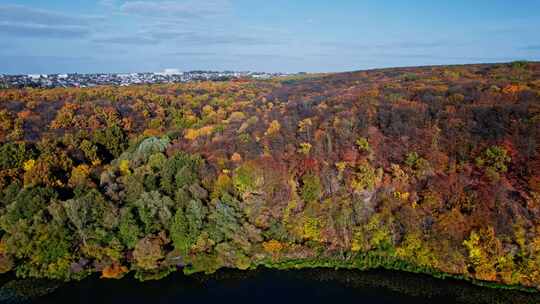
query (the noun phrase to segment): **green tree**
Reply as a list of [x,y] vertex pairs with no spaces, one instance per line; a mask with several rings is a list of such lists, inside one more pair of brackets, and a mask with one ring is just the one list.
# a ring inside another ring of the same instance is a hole
[[319,177],[313,174],[307,174],[302,177],[301,195],[304,201],[309,202],[317,201],[321,196],[322,188]]
[[508,169],[507,164],[511,161],[511,157],[510,157],[508,152],[505,148],[498,146],[492,146],[487,148],[484,152],[480,157],[476,158],[476,164],[481,167],[486,166],[490,168],[498,173],[505,173]]
[[123,130],[117,125],[113,125],[113,126],[98,130],[94,132],[93,139],[94,142],[99,144],[106,148],[109,152],[109,153],[115,157],[119,157],[122,152],[126,149],[127,145],[127,138]]
[[242,230],[238,220],[240,216],[234,209],[233,207],[227,205],[222,202],[218,201],[215,206],[215,207],[209,215],[209,230],[210,238],[216,243],[220,243],[220,242],[233,239],[237,234],[242,233]]
[[166,163],[164,164],[161,173],[161,189],[169,195],[173,195],[177,189],[190,185],[198,180],[197,171],[201,161],[199,157],[194,156],[181,152],[168,159]]
[[120,239],[125,246],[130,249],[133,249],[139,240],[142,233],[140,228],[132,212],[132,208],[124,208],[120,211],[119,230],[118,232]]
[[104,230],[112,231],[118,224],[117,211],[97,190],[91,190],[87,193],[79,198],[69,200],[62,202],[65,211],[70,223],[81,238],[82,242],[86,244],[90,239],[98,241],[102,241],[103,238],[108,238]]
[[205,217],[207,213],[206,207],[199,201],[195,200],[191,200],[188,204],[185,211],[180,207],[176,212],[171,223],[170,236],[175,247],[177,249],[184,255],[188,254],[191,247],[197,240],[202,230]]
[[22,168],[24,162],[29,159],[35,157],[35,152],[27,147],[27,145],[23,143],[16,143],[10,142],[0,146],[0,170],[3,170],[15,168]]
[[17,223],[21,220],[31,221],[33,217],[41,211],[43,211],[51,200],[57,198],[57,193],[52,189],[40,187],[34,187],[32,188],[26,188],[17,194],[13,202],[8,203],[5,213],[0,219],[0,224],[2,229],[10,233],[15,233],[14,228]]
[[148,236],[138,241],[134,249],[133,254],[137,267],[139,267],[144,270],[153,270],[159,268],[159,262],[166,256],[162,247],[163,241],[160,237]]
[[134,204],[137,209],[139,217],[144,225],[144,230],[146,234],[159,232],[161,230],[168,229],[170,220],[172,216],[172,209],[174,205],[174,201],[167,196],[162,195],[156,191],[143,193],[139,199]]

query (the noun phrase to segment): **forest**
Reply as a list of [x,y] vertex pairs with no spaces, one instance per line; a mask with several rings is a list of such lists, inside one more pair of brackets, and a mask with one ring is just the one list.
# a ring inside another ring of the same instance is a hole
[[242,79],[233,81],[172,84],[41,89],[32,88],[0,89],[0,272],[27,278],[47,278],[70,282],[99,272],[102,278],[118,279],[129,273],[141,280],[157,280],[175,271],[211,273],[221,268],[253,269],[261,266],[281,269],[323,267],[358,269],[383,268],[463,278],[471,281],[540,289],[540,62],[516,62],[496,64],[383,69],[334,74],[305,75],[267,80]]

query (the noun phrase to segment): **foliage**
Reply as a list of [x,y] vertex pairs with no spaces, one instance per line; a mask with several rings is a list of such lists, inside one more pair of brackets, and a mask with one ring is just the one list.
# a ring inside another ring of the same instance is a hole
[[42,210],[46,207],[49,201],[56,198],[57,194],[53,190],[36,186],[35,188],[30,188],[24,189],[18,193],[12,202],[8,204],[3,215],[0,219],[2,230],[13,233],[16,233],[15,228],[23,221],[29,221]]
[[538,129],[539,63],[515,63],[505,64],[375,70],[283,80],[252,80],[153,85],[146,86],[39,89],[0,89],[0,272],[14,272],[17,276],[75,280],[97,272],[105,278],[118,278],[132,271],[139,280],[159,279],[181,267],[185,273],[202,272],[210,273],[222,267],[249,269],[261,264],[279,268],[302,267],[342,267],[360,269],[380,267],[440,275],[455,274],[465,279],[540,288],[540,229],[536,220],[540,215],[540,166]]
[[499,146],[492,146],[487,148],[482,155],[476,158],[476,164],[481,167],[485,166],[493,170],[498,173],[504,173],[508,170],[507,163],[511,161],[511,157],[508,155],[508,151],[504,148]]
[[354,190],[358,191],[362,191],[366,190],[369,191],[373,190],[376,185],[381,177],[381,170],[375,170],[368,162],[363,162],[356,166],[355,179],[352,180],[352,186]]
[[209,213],[208,218],[210,225],[208,232],[209,232],[209,236],[215,243],[219,243],[225,241],[233,239],[241,230],[238,220],[240,216],[232,207],[222,202],[217,202],[215,208]]
[[143,224],[144,229],[143,229],[146,234],[156,233],[164,229],[167,229],[173,214],[171,209],[175,206],[173,200],[167,196],[162,195],[156,191],[144,192],[139,199],[134,204],[138,213],[139,218]]
[[318,176],[313,174],[307,174],[302,177],[301,196],[304,201],[309,202],[316,201],[321,197],[322,193],[322,187]]
[[251,192],[256,190],[262,184],[263,180],[260,170],[253,164],[249,163],[245,163],[235,170],[232,181],[235,189],[238,193],[243,194]]
[[69,182],[70,186],[76,188],[77,186],[81,186],[85,184],[90,173],[90,169],[88,165],[84,164],[78,166],[73,168],[71,174]]
[[270,136],[272,136],[278,134],[281,128],[281,124],[276,120],[273,120],[268,127],[267,132],[266,130],[265,135]]
[[119,279],[123,277],[128,271],[128,269],[126,266],[120,265],[116,263],[113,263],[113,264],[106,267],[102,270],[101,278],[112,279]]
[[190,140],[194,140],[198,138],[199,137],[208,136],[212,134],[215,130],[214,126],[206,126],[199,129],[190,129],[186,130],[186,132],[184,138]]
[[311,151],[312,145],[309,143],[300,143],[300,146],[298,150],[301,154],[308,155],[309,155],[310,151]]
[[303,226],[303,236],[307,239],[315,240],[316,241],[320,239],[320,222],[318,219],[314,218],[306,218],[304,223]]
[[161,188],[167,193],[173,195],[177,189],[182,188],[190,185],[196,182],[198,178],[196,173],[200,162],[200,160],[195,156],[180,152],[175,154],[173,157],[169,158],[165,164],[164,164],[160,173],[161,177],[160,184]]
[[515,61],[511,63],[512,68],[517,69],[524,69],[528,67],[528,62],[526,61]]
[[135,152],[133,158],[136,159],[142,159],[142,163],[148,161],[148,158],[157,153],[163,152],[168,148],[170,143],[170,139],[166,136],[161,138],[151,137],[144,140],[140,143]]
[[429,169],[430,171],[430,165],[428,161],[424,158],[420,157],[417,152],[411,152],[406,155],[405,162],[405,164],[411,169],[412,169],[415,174],[415,175],[420,177],[424,175]]
[[504,270],[500,267],[504,267],[505,262],[511,262],[512,259],[508,260],[502,253],[500,241],[496,237],[492,227],[489,227],[479,232],[476,231],[472,231],[468,239],[464,240],[463,245],[467,248],[470,264],[473,266],[478,277],[485,280],[494,280],[497,274],[497,270]]
[[369,152],[371,148],[370,147],[369,143],[367,139],[363,137],[361,137],[356,140],[356,144],[359,150],[363,152]]
[[284,249],[284,245],[280,242],[276,240],[271,240],[267,242],[264,242],[262,245],[265,251],[271,254],[278,254]]
[[26,144],[22,143],[13,143],[9,142],[4,144],[0,146],[0,170],[3,170],[15,168],[20,168],[25,161],[34,157],[33,151],[27,148]]
[[85,243],[89,241],[89,240],[102,241],[108,237],[102,234],[103,229],[112,229],[117,226],[116,209],[112,206],[111,206],[99,192],[95,190],[91,190],[83,196],[73,199],[61,202],[68,220],[74,229],[79,235],[81,240]]
[[153,236],[148,236],[138,241],[134,249],[133,254],[137,267],[139,267],[144,270],[153,270],[159,268],[159,262],[165,257],[162,246],[164,241],[161,238]]
[[182,255],[187,255],[191,248],[195,243],[200,235],[207,212],[206,208],[198,201],[194,200],[191,200],[184,211],[182,208],[177,210],[172,220],[170,231],[172,241],[176,249],[178,249]]
[[123,152],[127,145],[126,135],[122,129],[118,125],[114,125],[103,130],[98,130],[94,132],[93,139],[94,142],[103,146],[109,151],[109,153],[115,157],[118,157]]
[[85,155],[85,157],[89,160],[93,162],[95,162],[99,161],[98,149],[99,148],[90,141],[86,139],[85,139],[80,143],[80,148]]
[[141,235],[141,229],[138,224],[134,217],[131,209],[127,208],[122,210],[120,214],[119,225],[119,236],[125,246],[130,249],[134,248],[138,241]]

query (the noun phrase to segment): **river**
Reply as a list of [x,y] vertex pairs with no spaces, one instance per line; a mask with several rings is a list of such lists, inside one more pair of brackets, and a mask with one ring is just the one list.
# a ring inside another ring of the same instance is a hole
[[513,290],[492,289],[473,285],[463,281],[434,279],[428,276],[380,270],[363,272],[346,270],[297,270],[283,271],[263,269],[254,271],[223,270],[211,275],[194,275],[188,276],[178,273],[161,280],[141,283],[130,277],[119,280],[102,280],[94,276],[82,281],[62,285],[50,294],[40,297],[29,302],[39,304],[57,304],[90,303],[109,304],[128,303],[133,304],[156,303],[254,303],[258,304],[267,303],[277,304],[292,303],[406,303],[416,304],[429,303],[443,304],[450,303],[540,303],[540,294],[530,293]]

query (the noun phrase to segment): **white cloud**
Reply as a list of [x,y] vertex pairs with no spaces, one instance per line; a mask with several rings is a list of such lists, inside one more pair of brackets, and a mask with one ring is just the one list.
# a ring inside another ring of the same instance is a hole
[[156,2],[152,1],[129,1],[120,6],[120,10],[125,13],[147,17],[170,18],[191,19],[198,18],[213,17],[225,14],[230,10],[231,6],[229,0],[211,0],[199,1],[189,0],[187,1],[160,1]]
[[71,15],[55,12],[55,11],[31,8],[26,6],[16,5],[0,5],[0,20],[4,22],[25,23],[47,25],[89,25],[102,19],[101,17],[91,16]]
[[72,25],[53,25],[33,24],[0,22],[0,35],[16,37],[31,37],[54,38],[81,38],[88,35],[90,31],[87,27]]
[[47,38],[79,38],[89,34],[92,26],[104,19],[96,16],[70,15],[49,10],[37,9],[19,5],[0,5],[0,36],[7,36],[19,38],[27,37],[36,38],[34,37]]
[[115,0],[101,0],[99,1],[99,5],[101,5],[107,7],[115,7],[117,3],[117,1]]
[[98,43],[107,44],[114,44],[135,45],[153,45],[161,42],[160,41],[151,37],[147,37],[140,35],[127,35],[125,36],[118,36],[99,38],[94,39],[93,41]]

